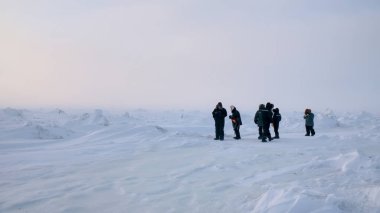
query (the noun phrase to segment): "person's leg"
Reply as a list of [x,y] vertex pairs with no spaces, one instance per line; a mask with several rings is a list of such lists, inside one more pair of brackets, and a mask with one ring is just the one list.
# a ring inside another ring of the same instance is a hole
[[306,128],[306,135],[304,136],[310,136],[310,127],[309,126],[305,126]]
[[263,128],[263,133],[262,142],[267,142],[266,139],[268,136],[269,138],[269,126],[268,125],[264,125]]
[[311,134],[311,136],[314,136],[315,135],[315,131],[312,125],[310,128]]
[[220,129],[220,140],[224,140],[224,122],[225,121],[221,122]]
[[234,124],[232,124],[235,135],[234,139],[237,139],[237,134],[238,136],[237,129],[238,125],[237,125],[233,123]]
[[236,139],[241,139],[240,134],[240,125],[237,125],[235,129]]
[[215,121],[215,136],[214,140],[219,140],[220,136],[220,127],[218,126],[220,126],[218,121]]
[[262,139],[263,137],[263,127],[261,126],[260,125],[258,129],[259,131],[259,135],[258,139]]
[[270,124],[268,124],[267,127],[267,136],[269,140],[269,141],[273,140],[271,136],[270,129]]
[[219,140],[219,125],[217,121],[215,121],[215,136],[214,140]]
[[274,138],[279,138],[279,131],[278,133],[279,125],[278,124],[274,124],[274,128],[275,136]]

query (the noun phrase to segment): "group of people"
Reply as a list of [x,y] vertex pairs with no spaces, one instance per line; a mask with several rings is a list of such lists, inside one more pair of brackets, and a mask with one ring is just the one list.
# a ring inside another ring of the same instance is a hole
[[[281,115],[278,108],[274,109],[274,105],[272,103],[268,102],[266,105],[262,104],[259,105],[259,108],[256,113],[254,119],[255,124],[257,124],[259,131],[259,135],[258,139],[262,139],[262,142],[268,142],[266,141],[267,137],[270,141],[274,139],[274,138],[279,139],[279,124],[281,120]],[[272,123],[274,128],[275,136],[273,139],[270,132],[270,124]]]
[[[259,139],[263,142],[271,141],[274,139],[279,139],[279,126],[281,119],[281,115],[278,108],[274,108],[274,105],[269,102],[266,105],[262,104],[259,105],[259,108],[255,114],[254,121],[258,127],[259,135],[258,139]],[[213,117],[215,121],[215,136],[214,140],[224,140],[224,135],[225,117],[227,117],[227,110],[223,106],[220,101],[216,106],[212,113]],[[240,132],[240,127],[242,123],[241,117],[239,112],[235,106],[231,105],[231,114],[229,117],[231,120],[235,135],[234,139],[238,140],[241,139]],[[311,109],[306,109],[304,117],[305,120],[306,134],[305,136],[315,136],[314,123],[314,115],[311,111]],[[271,123],[273,125],[275,136],[271,137],[270,128]]]
[[[227,117],[227,112],[225,108],[223,108],[223,106],[221,102],[219,102],[216,106],[212,113],[215,121],[215,132],[216,138],[215,136],[214,140],[219,140],[223,141],[224,139],[224,133],[225,117]],[[241,117],[239,111],[232,105],[230,106],[232,115],[229,116],[232,122],[233,128],[236,136],[233,138],[237,140],[241,139],[240,134],[240,125],[242,125]]]

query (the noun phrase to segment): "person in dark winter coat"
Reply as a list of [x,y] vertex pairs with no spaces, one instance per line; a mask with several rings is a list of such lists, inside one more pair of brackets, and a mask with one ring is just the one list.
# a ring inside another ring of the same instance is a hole
[[224,133],[225,117],[227,116],[227,112],[225,108],[224,109],[221,102],[220,102],[215,106],[217,107],[213,110],[212,114],[215,121],[215,128],[216,138],[215,136],[214,140],[224,140]]
[[305,136],[310,136],[310,132],[312,137],[313,136],[315,135],[315,131],[313,127],[314,125],[314,115],[311,111],[311,109],[307,109],[306,108],[304,117],[305,121],[306,132]]
[[240,135],[240,131],[239,130],[242,123],[239,111],[237,110],[235,106],[231,105],[230,107],[231,109],[232,115],[229,116],[230,120],[231,118],[233,128],[236,136],[233,138],[237,140],[241,139]]
[[274,113],[273,118],[273,124],[275,135],[274,139],[275,138],[277,139],[281,138],[279,136],[278,128],[279,130],[279,124],[281,120],[281,113],[280,115],[279,110],[280,109],[276,108],[274,109],[273,110]]
[[257,124],[259,133],[259,135],[258,139],[262,139],[263,137],[263,119],[262,112],[261,110],[265,109],[265,105],[260,103],[259,108],[256,113],[254,119],[255,124]]
[[270,131],[270,124],[272,123],[272,119],[273,115],[272,110],[274,106],[274,105],[268,102],[266,105],[265,109],[262,110],[263,122],[263,135],[262,142],[267,142],[266,139],[267,138],[268,138],[270,142],[272,139]]

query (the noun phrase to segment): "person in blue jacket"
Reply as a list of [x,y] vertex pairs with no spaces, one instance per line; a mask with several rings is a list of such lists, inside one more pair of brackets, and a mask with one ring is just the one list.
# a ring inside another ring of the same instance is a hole
[[305,136],[310,136],[310,132],[312,137],[313,136],[315,135],[315,131],[313,127],[314,127],[314,115],[311,111],[311,109],[307,109],[306,108],[304,117],[305,121],[306,132]]

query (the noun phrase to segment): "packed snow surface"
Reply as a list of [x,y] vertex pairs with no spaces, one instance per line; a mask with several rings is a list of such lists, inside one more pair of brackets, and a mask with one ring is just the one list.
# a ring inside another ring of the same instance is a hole
[[24,110],[8,108],[0,110],[0,212],[187,212],[319,212],[380,212],[380,117],[366,112],[336,115],[332,110],[315,113],[315,123],[316,137],[306,137],[302,112],[282,113],[283,119],[280,124],[280,139],[265,143],[258,141],[257,127],[253,123],[254,112],[242,112],[243,125],[241,129],[242,140],[234,141],[230,121],[226,118],[225,141],[214,141],[214,125],[211,112],[187,111],[180,110],[160,111],[135,110],[119,113],[99,110],[80,112],[66,112],[60,109],[52,110]]

